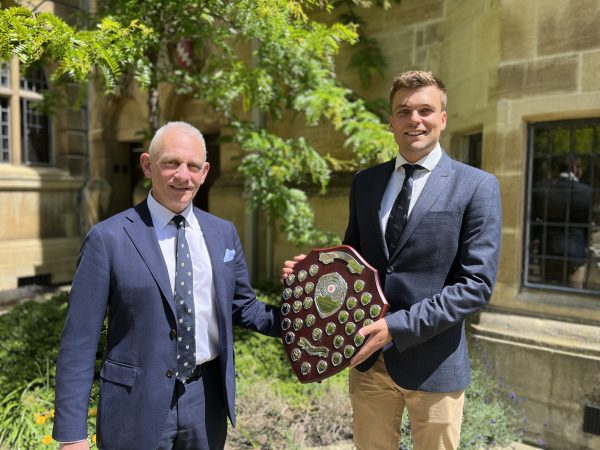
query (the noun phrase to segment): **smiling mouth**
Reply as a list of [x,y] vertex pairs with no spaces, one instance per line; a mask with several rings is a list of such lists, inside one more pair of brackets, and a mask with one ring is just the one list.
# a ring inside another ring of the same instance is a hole
[[412,137],[420,136],[425,134],[425,131],[406,131],[405,134]]
[[169,186],[173,189],[180,192],[186,192],[192,190],[192,188],[188,187],[183,187]]

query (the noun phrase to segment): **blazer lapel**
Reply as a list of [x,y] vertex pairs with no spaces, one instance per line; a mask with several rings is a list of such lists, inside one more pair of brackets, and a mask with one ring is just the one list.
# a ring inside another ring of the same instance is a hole
[[226,290],[225,277],[223,276],[224,270],[223,264],[225,252],[223,237],[219,229],[213,226],[206,213],[199,209],[194,207],[194,212],[200,225],[209,256],[212,268],[213,282],[215,289],[215,294],[220,327],[221,333],[225,332],[225,321],[224,323],[225,314],[221,300],[225,298]]
[[393,255],[391,256],[390,261],[396,258],[401,250],[417,227],[422,218],[431,208],[434,203],[445,189],[454,171],[451,166],[452,161],[444,151],[440,160],[431,173],[417,201],[414,206],[407,223],[402,231],[399,243]]
[[149,210],[145,201],[136,206],[127,217],[129,221],[124,226],[125,231],[131,240],[150,271],[158,286],[174,313],[175,309],[173,294],[166,265],[161,251],[158,242]]
[[395,168],[396,157],[381,165],[379,170],[373,175],[371,189],[366,190],[365,194],[367,200],[363,203],[369,207],[368,219],[371,223],[369,225],[371,229],[376,230],[376,234],[379,245],[386,259],[388,258],[387,247],[385,244],[385,240],[381,226],[380,212],[381,202],[389,181],[389,179]]

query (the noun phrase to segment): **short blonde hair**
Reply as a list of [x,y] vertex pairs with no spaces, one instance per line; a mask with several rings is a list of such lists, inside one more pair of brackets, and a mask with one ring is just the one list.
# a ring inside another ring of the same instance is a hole
[[431,86],[437,87],[441,94],[442,110],[446,110],[447,100],[446,88],[445,84],[430,71],[424,71],[413,70],[400,73],[394,77],[392,86],[389,97],[390,109],[392,106],[393,98],[396,92],[401,89],[416,89]]

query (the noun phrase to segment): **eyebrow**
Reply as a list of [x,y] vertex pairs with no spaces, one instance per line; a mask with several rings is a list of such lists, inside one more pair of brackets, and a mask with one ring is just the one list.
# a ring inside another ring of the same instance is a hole
[[200,166],[200,165],[204,164],[205,161],[197,160],[192,160],[186,161],[180,157],[179,156],[171,155],[162,155],[157,161],[157,163],[162,163],[167,162],[174,161],[180,164],[184,163],[188,165],[192,164]]
[[[431,108],[435,108],[435,107],[429,104],[421,104],[414,107],[418,108],[427,107]],[[403,107],[410,107],[409,105],[405,103],[402,103],[398,105],[397,104],[396,109]]]

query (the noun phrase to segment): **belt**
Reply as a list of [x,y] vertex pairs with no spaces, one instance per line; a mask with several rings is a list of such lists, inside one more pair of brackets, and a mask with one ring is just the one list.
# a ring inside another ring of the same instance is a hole
[[217,360],[217,358],[215,358],[215,359],[207,361],[203,363],[196,366],[186,381],[186,383],[187,383],[201,377],[209,364]]

